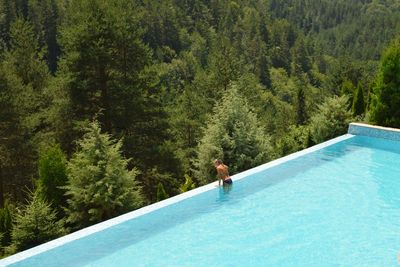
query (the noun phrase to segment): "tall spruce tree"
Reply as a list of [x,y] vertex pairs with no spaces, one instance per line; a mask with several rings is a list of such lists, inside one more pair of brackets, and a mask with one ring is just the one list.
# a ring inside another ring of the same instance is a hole
[[141,41],[142,29],[140,28],[137,9],[132,1],[77,0],[70,3],[66,11],[66,18],[61,28],[60,42],[63,53],[60,63],[60,76],[64,77],[65,83],[64,87],[70,99],[73,120],[78,121],[91,120],[96,114],[105,131],[114,133],[117,129],[131,131],[132,123],[141,121],[141,115],[146,112],[144,102],[147,85],[141,76],[144,68],[148,65],[150,58],[150,49]]
[[66,158],[61,148],[57,145],[53,145],[45,148],[41,151],[39,159],[39,179],[37,180],[38,192],[39,196],[51,204],[53,208],[54,208],[60,212],[62,212],[62,208],[65,204],[66,199],[64,195],[66,191],[62,187],[66,185],[67,180],[66,167]]
[[160,201],[168,198],[169,197],[164,188],[163,184],[160,181],[157,186],[157,201]]
[[297,125],[302,125],[306,123],[307,117],[306,110],[305,95],[304,91],[303,86],[301,86],[298,88],[297,97]]
[[352,118],[352,114],[348,109],[348,97],[344,96],[339,97],[335,97],[327,98],[325,102],[317,107],[318,109],[315,114],[311,117],[310,122],[310,128],[312,139],[315,143],[319,143],[338,136],[345,133]]
[[[69,100],[65,107],[69,120],[61,135],[68,140],[60,140],[69,147],[62,147],[67,151],[73,151],[72,142],[80,136],[73,126],[78,123],[97,118],[103,129],[117,137],[124,137],[124,150],[127,156],[133,158],[134,164],[142,169],[154,167],[158,162],[162,162],[163,153],[161,147],[165,139],[167,123],[164,108],[162,87],[158,86],[157,71],[149,66],[151,62],[151,49],[142,41],[143,31],[140,22],[142,13],[134,1],[127,0],[117,1],[91,0],[79,0],[68,3],[65,20],[61,27],[60,43],[64,54],[60,60],[60,87]],[[60,120],[64,121],[64,114],[60,112]]]
[[0,208],[0,233],[1,237],[0,242],[1,246],[0,251],[2,250],[11,243],[11,235],[13,219],[13,215],[14,207],[10,202],[9,200],[6,200],[3,208]]
[[11,26],[9,48],[3,56],[0,65],[0,144],[0,205],[2,205],[2,196],[1,189],[5,186],[7,190],[13,192],[13,197],[24,198],[21,190],[17,190],[19,187],[30,186],[34,175],[36,156],[36,151],[40,133],[45,127],[43,120],[44,115],[41,110],[45,107],[45,102],[43,96],[43,90],[48,84],[50,78],[46,64],[42,57],[42,52],[38,45],[38,40],[34,33],[32,25],[24,19],[17,19]]
[[129,160],[124,158],[121,154],[122,140],[116,141],[111,139],[110,135],[101,133],[101,129],[98,122],[92,122],[88,127],[85,134],[82,139],[78,141],[78,150],[72,157],[67,166],[68,182],[65,187],[68,198],[66,212],[68,221],[78,228],[84,227],[116,216],[139,207],[143,204],[143,198],[141,194],[139,185],[136,181],[136,177],[138,173],[137,169],[128,170],[127,167]]
[[39,35],[40,46],[46,47],[45,51],[44,56],[47,62],[49,68],[52,73],[56,72],[57,63],[57,59],[60,53],[60,49],[57,40],[57,33],[60,19],[59,14],[58,5],[56,0],[28,0],[28,18],[32,23],[34,27],[36,35]]
[[370,107],[370,121],[385,126],[400,127],[400,74],[400,38],[392,42],[392,44],[387,48],[382,57],[378,74],[373,90],[372,101]]
[[232,174],[251,168],[267,161],[270,157],[269,137],[264,134],[264,130],[260,125],[256,115],[250,109],[246,100],[238,92],[236,86],[231,86],[222,99],[222,102],[215,106],[213,113],[205,129],[203,138],[200,140],[197,151],[197,157],[195,161],[195,174],[198,181],[203,184],[214,180],[215,172],[212,162],[213,159],[218,158],[222,159],[229,167]]
[[56,238],[62,235],[66,234],[63,221],[57,221],[57,217],[56,213],[47,202],[43,200],[35,193],[31,193],[30,199],[28,204],[18,211],[15,217],[11,235],[12,237],[11,245],[6,249],[10,253],[15,253],[15,252],[27,249]]
[[358,116],[364,114],[365,110],[365,104],[363,91],[361,83],[358,83],[358,85],[354,96],[352,108],[353,115]]
[[309,59],[308,56],[308,52],[305,45],[303,36],[299,36],[296,40],[296,41],[293,48],[292,49],[292,71],[291,69],[292,74],[300,75],[301,73],[305,73],[309,72],[311,68],[311,64]]

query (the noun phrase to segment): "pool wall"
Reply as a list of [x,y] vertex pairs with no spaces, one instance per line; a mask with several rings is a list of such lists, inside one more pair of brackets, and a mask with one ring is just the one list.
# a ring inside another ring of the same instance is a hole
[[391,128],[387,127],[376,126],[362,123],[350,123],[348,131],[349,134],[356,135],[366,136],[371,137],[385,139],[397,141],[400,141],[400,129]]

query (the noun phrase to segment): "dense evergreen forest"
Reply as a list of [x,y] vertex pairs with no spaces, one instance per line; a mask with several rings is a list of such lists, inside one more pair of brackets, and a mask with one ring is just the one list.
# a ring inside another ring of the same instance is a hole
[[212,159],[220,158],[230,167],[231,175],[345,133],[350,121],[364,121],[396,127],[400,127],[400,42],[396,37],[400,30],[400,2],[396,0],[195,0],[0,0],[0,222],[1,254],[7,255],[29,248],[57,237],[216,180]]

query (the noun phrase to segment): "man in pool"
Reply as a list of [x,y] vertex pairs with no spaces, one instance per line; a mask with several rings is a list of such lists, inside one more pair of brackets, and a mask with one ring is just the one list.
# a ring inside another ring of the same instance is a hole
[[218,183],[219,187],[221,184],[221,180],[223,184],[224,185],[230,185],[232,184],[232,180],[229,175],[228,168],[228,166],[224,165],[220,159],[215,159],[214,161],[214,165],[217,171]]

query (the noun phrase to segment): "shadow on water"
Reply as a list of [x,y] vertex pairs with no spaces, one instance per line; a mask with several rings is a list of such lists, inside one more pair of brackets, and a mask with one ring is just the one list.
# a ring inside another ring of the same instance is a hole
[[161,233],[175,226],[216,211],[226,205],[234,205],[247,196],[274,185],[284,180],[289,179],[315,166],[319,166],[358,149],[362,147],[356,140],[352,138],[279,165],[235,182],[231,187],[219,187],[144,215],[116,225],[99,232],[77,240],[22,261],[12,266],[81,266],[92,262],[146,239]]

